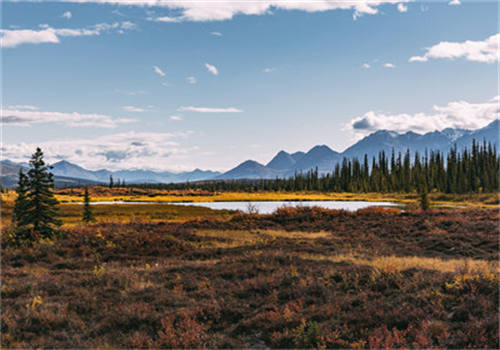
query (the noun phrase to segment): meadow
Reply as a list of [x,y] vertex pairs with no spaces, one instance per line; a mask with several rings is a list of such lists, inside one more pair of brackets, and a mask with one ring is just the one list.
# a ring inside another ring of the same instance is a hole
[[[78,204],[62,204],[60,210],[66,214],[60,237],[26,246],[16,246],[10,242],[8,225],[2,230],[1,345],[6,348],[327,348],[499,348],[499,341],[498,208],[435,208],[430,211],[372,208],[351,212],[313,208],[283,208],[270,215],[264,215],[165,205],[125,206],[95,206],[98,222],[84,226],[77,221]],[[128,216],[133,212],[138,213],[133,221]]]

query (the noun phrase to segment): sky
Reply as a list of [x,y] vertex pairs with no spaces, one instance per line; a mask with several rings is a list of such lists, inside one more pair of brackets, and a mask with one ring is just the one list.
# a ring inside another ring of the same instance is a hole
[[499,11],[497,1],[397,1],[393,0],[319,1],[266,0],[259,1],[97,0],[67,0],[63,1],[1,1],[2,23],[0,33],[2,60],[1,77],[2,159],[25,162],[37,147],[41,147],[49,163],[64,159],[90,169],[146,169],[170,171],[188,171],[197,168],[225,171],[250,158],[266,164],[279,151],[306,151],[316,145],[325,144],[337,151],[342,151],[364,136],[381,129],[422,133],[450,127],[472,129],[483,127],[499,116],[499,65],[500,56]]

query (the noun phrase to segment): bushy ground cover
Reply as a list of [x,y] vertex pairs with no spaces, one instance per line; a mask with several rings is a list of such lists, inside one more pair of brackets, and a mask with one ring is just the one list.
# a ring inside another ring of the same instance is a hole
[[499,348],[498,309],[499,305],[498,276],[499,212],[491,209],[433,210],[427,213],[377,208],[365,209],[354,213],[316,208],[284,208],[271,215],[234,214],[229,217],[203,216],[183,222],[155,222],[101,223],[85,226],[76,225],[64,227],[60,238],[18,247],[9,242],[8,228],[2,232],[1,347],[48,348],[205,348],[223,347],[326,348]]

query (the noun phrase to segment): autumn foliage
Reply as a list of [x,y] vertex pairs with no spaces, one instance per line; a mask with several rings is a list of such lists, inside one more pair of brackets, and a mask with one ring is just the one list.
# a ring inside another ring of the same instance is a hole
[[229,219],[201,218],[180,223],[170,222],[104,223],[63,228],[62,238],[41,241],[29,246],[13,245],[2,232],[1,345],[6,348],[217,348],[225,347],[324,348],[499,348],[498,327],[498,212],[494,210],[431,210],[427,212],[389,209],[365,209],[354,213],[316,208],[284,208],[271,215],[236,215]]

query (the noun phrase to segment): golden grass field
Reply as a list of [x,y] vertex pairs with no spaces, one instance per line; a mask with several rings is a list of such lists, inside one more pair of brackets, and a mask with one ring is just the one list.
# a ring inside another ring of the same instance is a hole
[[[197,202],[258,201],[357,201],[380,202],[393,202],[406,204],[415,203],[418,199],[418,193],[345,193],[323,192],[210,192],[198,190],[147,190],[135,188],[115,188],[111,189],[101,186],[94,186],[89,189],[92,202],[114,202],[118,201],[129,202]],[[429,196],[434,205],[449,205],[454,206],[458,205],[474,207],[495,207],[500,205],[500,193],[468,194],[448,194],[433,192]],[[83,202],[83,188],[55,190],[56,196],[60,203]],[[10,202],[15,200],[15,192],[11,190],[1,194],[1,202]]]

